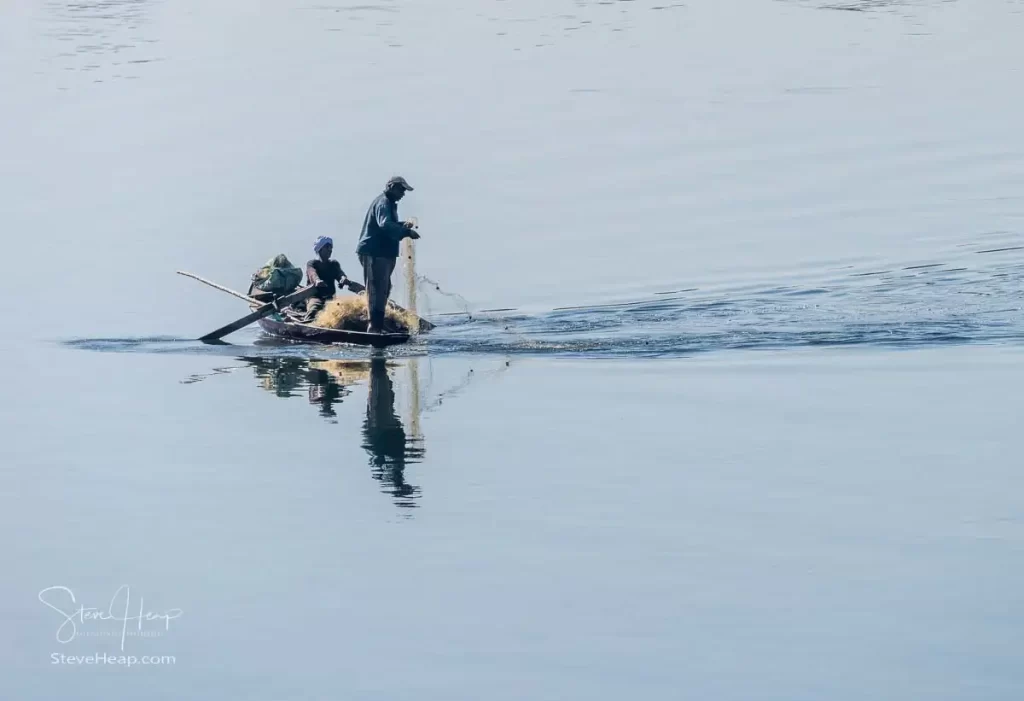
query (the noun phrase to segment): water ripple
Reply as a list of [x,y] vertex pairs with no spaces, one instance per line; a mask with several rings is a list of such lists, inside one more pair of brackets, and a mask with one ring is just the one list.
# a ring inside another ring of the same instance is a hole
[[[1021,246],[1007,245],[994,248],[961,251],[959,259],[943,262],[911,262],[861,270],[849,268],[798,283],[720,287],[712,291],[688,288],[610,304],[564,307],[531,314],[510,310],[442,317],[436,330],[390,352],[397,355],[461,353],[550,354],[584,357],[672,357],[740,349],[789,349],[830,346],[865,346],[915,348],[949,344],[1020,343],[1024,338],[1024,309],[1021,300],[1024,265]],[[73,348],[102,351],[165,353],[238,353],[235,343],[212,347],[182,338],[77,339],[66,343]],[[356,347],[329,348],[259,339],[251,345],[266,355],[317,356],[349,357],[365,355],[366,349]],[[981,266],[963,265],[963,257],[986,262]],[[242,334],[236,338],[258,338]]]

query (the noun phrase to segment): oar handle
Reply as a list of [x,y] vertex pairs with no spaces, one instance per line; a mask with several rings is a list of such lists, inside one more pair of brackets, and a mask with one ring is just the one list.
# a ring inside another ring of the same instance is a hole
[[264,304],[261,301],[231,289],[218,284],[192,273],[184,271],[175,271],[180,275],[194,279],[209,286],[254,304]]

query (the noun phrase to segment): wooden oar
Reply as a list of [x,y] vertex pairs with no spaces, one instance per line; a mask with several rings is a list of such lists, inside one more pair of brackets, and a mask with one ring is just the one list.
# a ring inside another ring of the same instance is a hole
[[[353,280],[349,279],[346,285],[352,292],[358,294],[365,291],[365,286]],[[418,316],[419,328],[421,332],[430,330],[436,328],[434,324]],[[389,299],[388,305],[403,313],[409,313],[406,309]]]
[[262,304],[263,302],[254,298],[223,286],[189,272],[183,271],[175,271],[179,274],[194,279],[214,288],[254,304]]
[[[203,342],[217,341],[227,335],[247,326],[268,315],[291,305],[306,300],[316,292],[316,286],[308,286],[288,295],[279,298],[273,302],[263,304],[249,314],[233,322],[203,336],[199,340]],[[220,289],[231,292],[225,288],[214,285]],[[252,300],[256,304],[260,304],[257,300]]]

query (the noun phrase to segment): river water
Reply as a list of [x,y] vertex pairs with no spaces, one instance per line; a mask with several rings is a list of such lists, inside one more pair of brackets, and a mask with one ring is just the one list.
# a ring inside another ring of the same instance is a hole
[[[10,3],[0,8],[1,220],[8,259],[0,348],[2,448],[0,620],[5,631],[1,699],[829,699],[1021,699],[1024,543],[1019,417],[1024,409],[1024,134],[1019,127],[1024,3],[919,0],[674,2],[663,0],[461,0],[307,4],[133,0]],[[251,327],[212,347],[191,340],[247,311],[239,301],[173,273],[186,269],[236,288],[277,252],[304,262],[316,235],[333,235],[340,264],[355,277],[354,244],[364,210],[388,177],[399,172],[415,186],[399,210],[420,220],[418,303],[439,328],[389,352],[276,344]]]

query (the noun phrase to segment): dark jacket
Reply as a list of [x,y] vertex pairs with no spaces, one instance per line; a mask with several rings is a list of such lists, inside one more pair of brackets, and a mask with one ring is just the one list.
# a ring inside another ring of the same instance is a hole
[[381,194],[373,201],[366,215],[356,250],[357,255],[365,256],[398,258],[399,252],[399,242],[410,234],[410,229],[406,228],[397,217],[397,203],[389,199],[385,194]]

